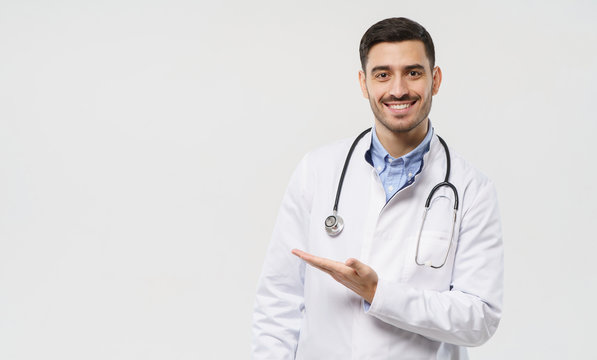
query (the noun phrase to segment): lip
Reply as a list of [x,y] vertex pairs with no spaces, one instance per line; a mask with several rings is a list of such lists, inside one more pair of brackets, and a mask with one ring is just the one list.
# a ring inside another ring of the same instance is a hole
[[[384,106],[390,113],[395,114],[405,114],[409,112],[411,110],[418,100],[413,100],[415,101],[410,101],[404,102],[406,101],[396,102],[384,102],[383,104]],[[404,108],[394,108],[391,106],[403,106],[407,104],[409,104],[409,106]]]

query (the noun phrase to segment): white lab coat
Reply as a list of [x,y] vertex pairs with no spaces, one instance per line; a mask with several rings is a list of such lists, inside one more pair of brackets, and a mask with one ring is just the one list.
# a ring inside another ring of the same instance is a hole
[[[331,212],[343,163],[353,139],[347,139],[307,154],[294,172],[282,203],[257,289],[253,327],[253,359],[360,359],[468,359],[465,346],[477,346],[488,340],[494,333],[500,320],[502,304],[503,258],[501,229],[495,191],[492,182],[452,151],[451,180],[458,190],[460,203],[453,242],[446,265],[437,269],[415,265],[416,238],[422,219],[424,204],[430,190],[445,178],[446,160],[444,150],[436,136],[432,140],[429,151],[424,157],[423,169],[412,184],[401,190],[386,204],[385,193],[377,172],[363,157],[372,140],[369,133],[357,145],[346,174],[338,209],[345,222],[344,231],[336,237],[331,237],[324,231],[324,220]],[[353,257],[372,267],[380,277],[371,307],[366,311],[361,297],[334,280],[327,274],[310,266],[290,253],[294,247],[316,255],[340,261]],[[423,229],[418,260],[441,264],[446,253],[452,224],[454,195],[444,186],[437,192]]]

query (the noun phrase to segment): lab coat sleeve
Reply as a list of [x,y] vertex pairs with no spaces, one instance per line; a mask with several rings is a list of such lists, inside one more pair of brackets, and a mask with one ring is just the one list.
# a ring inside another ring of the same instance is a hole
[[298,341],[300,325],[302,320],[304,306],[303,293],[305,266],[304,262],[290,252],[294,248],[305,249],[309,222],[310,197],[311,192],[308,188],[308,180],[314,178],[307,170],[307,157],[305,157],[294,172],[282,201],[258,285],[254,310],[252,332],[253,332],[252,359],[294,359]]
[[451,290],[443,291],[428,290],[403,283],[387,282],[380,278],[377,289],[368,314],[399,328],[419,334],[433,340],[464,346],[478,346],[487,341],[496,331],[501,316],[503,276],[503,254],[501,229],[497,199],[493,184],[486,179],[480,186],[476,186],[478,191],[471,204],[464,209],[459,238],[452,275]]

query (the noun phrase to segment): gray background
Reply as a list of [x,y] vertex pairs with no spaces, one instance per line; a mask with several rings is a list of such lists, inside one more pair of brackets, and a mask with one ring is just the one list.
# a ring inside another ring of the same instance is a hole
[[596,304],[594,216],[597,212],[594,113],[597,52],[596,3],[589,1],[409,1],[135,1],[5,1],[0,1],[0,359],[247,359],[254,291],[279,203],[292,170],[305,152],[330,141],[354,136],[373,122],[367,100],[362,99],[357,81],[358,43],[363,32],[376,21],[392,16],[406,16],[421,22],[432,34],[444,79],[430,116],[436,129],[452,147],[496,181],[502,211],[506,256],[506,294],[503,321],[497,333],[487,344],[470,352],[474,359],[578,359],[592,354]]

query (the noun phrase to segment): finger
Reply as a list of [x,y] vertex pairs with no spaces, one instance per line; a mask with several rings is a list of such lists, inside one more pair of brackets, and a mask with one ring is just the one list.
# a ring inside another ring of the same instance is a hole
[[329,268],[322,267],[317,264],[307,260],[304,260],[306,263],[315,268],[320,270],[321,271],[326,273],[332,277],[336,280],[340,282],[343,277],[343,274],[337,271],[328,269]]
[[323,258],[316,256],[301,250],[297,249],[293,249],[291,252],[298,257],[306,261],[312,261],[310,262],[316,261],[318,262],[322,260]]
[[304,261],[308,264],[313,267],[330,275],[334,276],[335,272],[331,271],[328,269],[321,267],[316,264],[312,263],[308,261]]
[[308,262],[312,262],[319,257],[316,257],[316,256],[301,250],[297,249],[293,249],[291,252],[298,257]]
[[301,259],[304,254],[308,254],[307,253],[301,250],[297,249],[292,249],[291,252],[298,257],[301,257]]
[[345,265],[343,263],[324,258],[313,255],[297,249],[293,249],[292,252],[295,255],[299,257],[311,265],[324,270],[340,272],[345,269]]
[[292,254],[293,254],[301,259],[310,265],[316,268],[325,272],[329,273],[329,271],[319,266],[317,263],[313,262],[313,258],[314,256],[301,250],[297,249],[293,249],[294,250],[291,250]]

